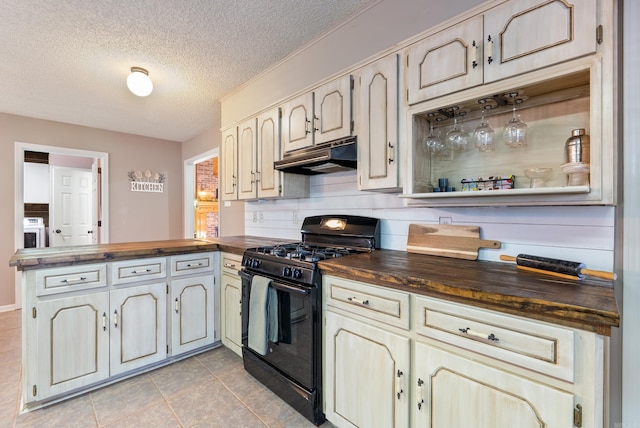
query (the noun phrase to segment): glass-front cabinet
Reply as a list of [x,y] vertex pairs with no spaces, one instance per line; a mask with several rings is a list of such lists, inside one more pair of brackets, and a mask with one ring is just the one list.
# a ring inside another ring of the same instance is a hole
[[[407,199],[408,204],[438,206],[615,204],[615,148],[614,49],[613,8],[609,0],[580,2],[527,0],[502,4],[423,39],[407,47],[407,96],[406,117],[408,129],[405,151],[408,160],[402,197]],[[548,21],[554,23],[552,32],[528,31],[533,27],[546,28]],[[483,21],[486,34],[477,36],[469,28],[483,29]],[[475,73],[483,77],[470,80]]]

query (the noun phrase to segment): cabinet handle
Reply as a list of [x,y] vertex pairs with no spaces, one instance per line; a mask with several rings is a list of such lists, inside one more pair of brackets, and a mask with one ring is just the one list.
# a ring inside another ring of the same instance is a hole
[[390,165],[393,161],[394,163],[393,149],[394,147],[391,142],[388,142],[388,162]]
[[102,325],[103,331],[106,331],[106,327],[107,321],[106,313],[104,312],[103,311],[102,320]]
[[118,314],[117,310],[114,310],[114,327],[117,328],[118,326]]
[[151,269],[146,269],[142,271],[134,270],[130,273],[134,274],[142,274],[151,272]]
[[177,297],[175,299],[175,312],[178,313],[179,311],[179,301]]
[[229,268],[231,268],[235,269],[237,265],[229,263],[224,263],[224,267]]
[[253,171],[250,172],[251,176],[251,180],[250,182],[251,184],[255,183],[256,179],[255,181],[255,172]]
[[477,53],[478,47],[475,40],[473,40],[472,45],[471,53],[472,67],[473,68],[475,69],[478,65],[477,60]]
[[307,126],[311,123],[305,116],[305,134],[309,134],[311,131],[309,130],[309,126]]
[[396,389],[397,393],[396,393],[398,401],[401,397],[401,394],[405,393],[402,387],[402,380],[403,372],[398,369],[396,375]]
[[235,188],[237,184],[236,183],[237,178],[236,177],[235,175],[232,175],[232,187]]
[[358,299],[355,297],[349,297],[346,299],[350,302],[356,303],[364,306],[368,306],[370,305],[369,300],[364,300]]
[[191,268],[192,267],[198,267],[202,266],[202,263],[191,263],[187,264],[187,267]]
[[83,282],[87,280],[87,278],[85,277],[80,277],[76,278],[67,278],[63,280],[60,281],[63,283],[74,283]]
[[421,409],[424,403],[424,389],[423,384],[424,386],[424,382],[422,379],[418,378],[417,382],[418,392],[417,391],[418,399],[417,404],[418,410],[422,410]]
[[314,115],[314,124],[313,128],[314,132],[320,131],[319,130],[317,123],[319,122],[319,118],[318,117]]
[[261,181],[261,171],[256,171],[256,183]]
[[460,328],[459,331],[468,335],[479,338],[489,340],[496,342],[500,341],[499,340],[493,333],[487,335],[487,334],[480,333],[473,331],[469,328],[468,327],[466,328]]
[[493,41],[490,35],[489,35],[487,39],[486,49],[486,53],[487,59],[488,64],[491,64],[493,62],[492,53]]

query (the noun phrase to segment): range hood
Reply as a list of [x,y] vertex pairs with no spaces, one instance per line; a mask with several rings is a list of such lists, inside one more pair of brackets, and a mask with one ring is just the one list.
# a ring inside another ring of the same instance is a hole
[[291,173],[307,175],[312,175],[350,170],[357,168],[357,150],[356,137],[354,136],[321,144],[284,154],[282,160],[274,162],[274,168],[281,171]]

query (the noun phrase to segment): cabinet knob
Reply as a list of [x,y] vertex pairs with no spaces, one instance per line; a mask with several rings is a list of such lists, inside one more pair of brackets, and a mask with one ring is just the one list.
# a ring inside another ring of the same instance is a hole
[[61,232],[61,230],[60,229],[56,229],[55,232],[55,233],[60,234]]

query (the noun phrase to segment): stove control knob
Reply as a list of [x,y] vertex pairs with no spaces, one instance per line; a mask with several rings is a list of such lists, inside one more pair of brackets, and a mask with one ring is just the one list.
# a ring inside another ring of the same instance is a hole
[[293,270],[293,277],[296,279],[300,279],[302,276],[302,272],[301,270],[296,268],[296,269]]
[[289,266],[285,267],[284,267],[283,271],[283,275],[286,277],[290,277],[292,275],[292,271],[291,267],[287,267]]
[[258,268],[260,265],[260,260],[256,259],[252,259],[251,263],[251,267],[254,268]]

